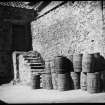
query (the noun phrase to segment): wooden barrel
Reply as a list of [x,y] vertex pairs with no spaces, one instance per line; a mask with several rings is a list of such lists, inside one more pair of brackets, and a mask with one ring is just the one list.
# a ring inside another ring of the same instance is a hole
[[70,72],[71,68],[71,63],[69,59],[67,57],[63,56],[56,56],[54,60],[54,68],[56,71],[56,73],[61,73],[61,74]]
[[56,73],[56,69],[54,67],[54,60],[52,60],[50,61],[51,73]]
[[90,73],[94,72],[94,62],[95,64],[94,59],[94,54],[85,54],[83,55],[82,64],[82,72],[86,72],[87,74],[87,72]]
[[40,75],[36,74],[32,74],[31,79],[32,90],[33,89],[40,89]]
[[80,79],[80,86],[82,90],[87,90],[87,73],[85,73],[81,72]]
[[52,79],[53,89],[56,90],[58,89],[58,74],[56,73],[52,73]]
[[71,82],[72,86],[71,84],[72,89],[80,89],[80,73],[78,72],[70,72]]
[[94,53],[95,64],[94,65],[94,70],[95,72],[99,72],[105,70],[105,59],[99,54],[101,53]]
[[51,74],[45,74],[45,89],[49,89],[47,90],[53,89],[52,78]]
[[52,61],[49,60],[47,61],[45,61],[45,72],[47,73],[51,73],[51,67],[50,62]]
[[101,71],[101,80],[102,86],[101,84],[102,90],[103,91],[105,92],[105,70],[103,71]]
[[73,62],[74,72],[81,72],[82,70],[82,55],[84,54],[74,54],[73,57]]
[[42,74],[41,77],[41,86],[44,90],[46,87],[46,85],[45,74]]
[[87,73],[87,91],[90,93],[97,93],[101,92],[101,79],[100,72],[97,72],[93,73]]
[[63,91],[64,91],[70,90],[70,73],[65,73],[63,74],[58,74],[58,90]]

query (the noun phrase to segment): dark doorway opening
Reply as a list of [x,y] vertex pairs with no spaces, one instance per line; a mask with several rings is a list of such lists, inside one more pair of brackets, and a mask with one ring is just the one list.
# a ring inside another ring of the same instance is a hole
[[12,24],[12,50],[15,51],[27,51],[32,50],[32,42],[31,29],[30,24],[20,25],[16,24]]

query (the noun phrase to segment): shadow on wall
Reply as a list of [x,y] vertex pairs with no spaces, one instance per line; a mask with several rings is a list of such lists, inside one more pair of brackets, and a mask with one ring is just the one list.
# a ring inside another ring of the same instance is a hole
[[94,70],[95,72],[99,72],[105,70],[105,58],[101,55],[96,53],[95,55],[94,53],[95,63]]
[[54,68],[60,73],[64,73],[68,72],[68,73],[75,70],[72,69],[74,69],[73,66],[73,62],[65,56],[61,55],[62,56],[56,56],[54,59]]
[[13,71],[12,58],[12,52],[8,51],[9,52],[5,51],[7,52],[3,51],[5,52],[1,51],[0,54],[0,85],[4,83],[6,83],[10,82],[13,78]]

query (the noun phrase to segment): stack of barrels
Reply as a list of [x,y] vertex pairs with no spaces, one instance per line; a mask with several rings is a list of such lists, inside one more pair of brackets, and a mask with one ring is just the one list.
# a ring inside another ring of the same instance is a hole
[[81,89],[83,90],[87,90],[87,92],[92,93],[98,93],[104,90],[105,86],[104,88],[105,79],[105,76],[102,75],[105,75],[105,74],[101,72],[105,72],[105,62],[104,58],[99,54],[101,53],[94,53],[92,54],[84,54],[82,60],[82,65],[81,80]]
[[[40,88],[41,80],[42,82],[42,88],[47,89],[53,89],[63,91],[75,89],[81,89],[90,93],[96,93],[104,91],[105,93],[105,59],[99,54],[101,53],[96,53],[88,54],[90,53],[80,54],[74,54],[72,55],[72,59],[67,58],[66,56],[55,56],[54,59],[50,60],[45,60],[45,63],[42,59],[40,54],[36,53],[29,52],[28,54],[23,54],[23,56],[26,66],[27,64],[29,68],[30,66],[31,76],[31,85],[33,89],[38,89]],[[21,78],[25,76],[26,75],[22,75]],[[42,70],[43,72],[40,71]],[[43,79],[40,79],[41,78]]]
[[73,57],[73,62],[72,60],[73,64],[73,72],[70,72],[71,79],[72,81],[71,80],[72,85],[72,89],[80,89],[80,76],[82,69],[82,58],[83,54],[74,54]]
[[73,54],[72,59],[73,60],[69,59],[69,60],[64,56],[56,56],[53,61],[52,60],[50,67],[51,65],[51,71],[52,79],[53,89],[57,89],[62,91],[66,90],[77,89],[81,89],[90,93],[96,93],[100,92],[105,91],[105,62],[104,58],[99,54],[101,53],[95,53],[91,54],[88,53],[84,54]]
[[70,61],[67,57],[63,56],[56,56],[54,59],[54,61],[52,65],[55,65],[51,67],[53,67],[52,70],[52,78],[53,88],[58,90],[63,91],[70,90],[70,73],[71,65]]
[[90,93],[95,93],[103,91],[105,91],[105,62],[104,58],[99,54],[101,53],[96,53],[90,54],[86,53],[88,54],[74,54],[72,55],[72,59],[68,59],[67,57],[63,56],[57,56],[52,60],[46,61],[45,66],[45,81],[47,82],[45,87],[48,89],[53,89],[62,91],[74,89],[81,89]]
[[47,90],[53,89],[52,80],[51,69],[50,60],[46,60],[45,63],[45,70],[43,74],[42,75],[42,87],[45,89],[49,89]]

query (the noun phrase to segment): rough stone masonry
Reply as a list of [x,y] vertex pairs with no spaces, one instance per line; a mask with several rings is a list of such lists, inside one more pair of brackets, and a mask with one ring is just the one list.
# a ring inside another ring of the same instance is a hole
[[[99,52],[103,55],[104,55],[105,49],[104,45],[105,43],[105,35],[103,35],[103,21],[102,17],[103,15],[101,1],[76,1],[73,3],[72,4],[69,0],[67,3],[42,17],[35,21],[31,22],[32,40],[33,51],[34,50],[39,51],[45,60],[46,59],[51,59],[56,55],[63,55],[67,56],[72,54],[75,53],[86,53],[86,52],[90,53]],[[52,1],[55,2],[57,1]],[[52,4],[51,7],[53,4],[52,2]]]

